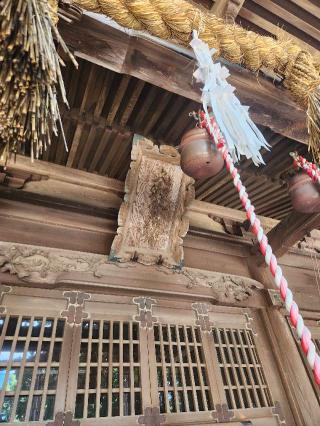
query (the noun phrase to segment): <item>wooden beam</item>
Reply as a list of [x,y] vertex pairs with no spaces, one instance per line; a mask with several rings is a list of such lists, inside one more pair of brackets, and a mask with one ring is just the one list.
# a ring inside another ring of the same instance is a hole
[[47,199],[51,197],[57,200],[59,199],[62,204],[69,202],[79,205],[86,206],[90,206],[94,208],[109,208],[118,210],[121,204],[124,190],[124,184],[118,180],[51,163],[43,161],[35,160],[32,164],[29,158],[17,154],[15,160],[9,160],[6,166],[6,171],[14,176],[24,173],[32,176],[36,176],[36,180],[28,179],[21,187],[25,194],[32,194],[37,195],[40,200],[42,196]]
[[233,23],[243,5],[245,0],[216,0],[214,4],[211,9],[213,14],[214,14],[218,17],[225,18],[226,22],[231,23]]
[[320,30],[313,26],[305,20],[303,16],[295,15],[293,10],[292,12],[288,10],[284,7],[270,0],[253,0],[254,3],[262,7],[276,16],[278,16],[296,28],[302,31],[316,40],[320,40]]
[[[285,218],[267,234],[268,240],[276,257],[280,257],[287,253],[292,246],[303,238],[312,230],[320,226],[320,213],[305,214],[294,211]],[[259,258],[258,263],[263,263],[262,257],[259,252]],[[253,247],[253,252],[258,252],[258,245]]]
[[[124,191],[124,183],[118,180],[79,170],[39,160],[35,160],[32,164],[29,158],[17,154],[15,160],[9,160],[7,164],[7,170],[14,174],[35,175],[38,180],[31,180],[24,183],[21,190],[31,194],[63,200],[64,203],[68,201],[97,208],[108,208],[119,209],[122,199]],[[192,226],[206,230],[214,230],[215,228],[213,217],[224,219],[229,222],[237,224],[242,224],[246,219],[246,213],[241,211],[197,200],[193,200],[187,208],[187,212],[190,222],[190,226]],[[258,216],[264,227],[269,230],[276,226],[280,222],[274,219]]]
[[229,0],[215,0],[215,1],[211,9],[212,12],[215,16],[224,18],[226,10],[228,6]]
[[256,14],[250,10],[243,7],[239,12],[239,16],[270,33],[277,37],[280,33],[284,36],[288,37],[288,39],[292,39],[296,43],[303,49],[308,51],[314,55],[319,55],[319,51],[314,47],[310,44],[281,29],[279,26]]
[[[138,37],[133,37],[122,31],[85,14],[80,22],[75,22],[72,26],[61,21],[59,29],[65,41],[77,56],[116,72],[131,75],[161,88],[197,102],[201,102],[201,90],[192,77],[195,65],[194,60],[178,52],[151,40]],[[229,82],[236,88],[240,101],[245,105],[249,105],[252,119],[258,124],[269,127],[274,131],[301,142],[307,143],[306,115],[290,97],[289,92],[283,88],[277,87],[269,80],[263,77],[258,80],[255,74],[239,66],[229,63],[227,65],[230,72]]]

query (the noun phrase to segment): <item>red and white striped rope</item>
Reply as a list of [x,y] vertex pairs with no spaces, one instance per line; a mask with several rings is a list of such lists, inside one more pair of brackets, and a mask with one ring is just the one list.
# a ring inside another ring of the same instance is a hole
[[309,162],[302,156],[294,152],[290,153],[294,160],[293,163],[296,169],[300,168],[307,173],[312,180],[316,183],[320,184],[320,170],[316,164]]
[[200,112],[199,117],[200,127],[206,128],[212,140],[222,155],[225,162],[226,167],[233,179],[233,183],[239,194],[240,199],[251,225],[251,230],[256,237],[259,243],[261,252],[264,257],[266,264],[268,265],[285,307],[289,314],[291,323],[296,330],[303,351],[314,374],[315,381],[320,387],[320,357],[312,340],[310,330],[305,325],[297,304],[293,299],[292,291],[288,288],[288,284],[274,254],[261,224],[254,211],[255,209],[250,200],[239,174],[229,153],[224,139],[213,117],[210,122],[206,119],[205,113]]

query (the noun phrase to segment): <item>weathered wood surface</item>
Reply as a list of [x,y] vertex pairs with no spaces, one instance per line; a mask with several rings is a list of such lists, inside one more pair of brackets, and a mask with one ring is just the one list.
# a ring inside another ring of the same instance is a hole
[[[76,55],[101,66],[112,70],[116,72],[131,75],[167,90],[198,102],[200,102],[201,95],[200,88],[196,85],[192,76],[195,65],[194,60],[157,43],[150,40],[131,36],[91,17],[84,15],[81,21],[71,25],[61,22],[60,29],[62,36]],[[276,87],[272,82],[260,77],[241,67],[228,63],[228,67],[231,74],[229,81],[236,87],[237,93],[242,103],[250,106],[252,119],[259,124],[270,127],[274,131],[304,143],[307,142],[306,118],[305,113],[292,100],[285,89]]]
[[320,407],[312,388],[312,385],[307,374],[306,370],[303,366],[300,355],[292,335],[285,317],[275,308],[270,308],[261,311],[270,343],[270,348],[275,356],[276,362],[279,367],[279,372],[284,386],[291,403],[291,409],[298,425],[305,425],[312,426],[318,423],[320,412]]
[[[108,255],[110,251],[112,241],[116,231],[116,219],[95,216],[94,211],[88,214],[67,210],[62,210],[57,204],[54,209],[52,207],[9,200],[2,198],[0,202],[0,232],[2,241],[14,242]],[[189,267],[223,273],[251,277],[261,282],[267,287],[266,277],[271,276],[267,269],[257,267],[256,272],[249,268],[247,260],[250,255],[251,242],[247,240],[220,232],[205,233],[201,236],[194,235],[191,231],[184,240],[185,265]],[[280,263],[291,287],[295,294],[295,298],[301,309],[315,312],[319,310],[320,299],[317,290],[314,278],[313,263],[310,255],[300,252],[300,254],[287,254]],[[269,288],[273,288],[271,281]],[[261,270],[265,275],[261,276]]]
[[226,22],[231,23],[233,23],[238,15],[244,3],[244,0],[216,0],[213,5],[211,9],[214,14],[219,17],[224,18],[225,18]]
[[[14,159],[9,160],[7,164],[6,172],[14,176],[22,175],[31,179],[25,179],[25,183],[21,186],[22,192],[35,195],[42,197],[60,199],[67,208],[68,202],[76,203],[80,206],[89,206],[100,209],[101,208],[119,209],[124,193],[124,183],[118,180],[86,172],[39,160],[35,160],[32,164],[29,158],[19,155]],[[228,221],[241,224],[246,220],[246,216],[245,212],[197,200],[193,200],[187,208],[187,215],[190,221],[191,226],[202,229],[212,231],[223,231],[223,227],[214,218],[222,218]],[[267,230],[269,230],[278,224],[279,220],[259,216],[260,221]],[[36,176],[37,180],[32,180],[31,176]],[[1,182],[0,187],[5,184]]]
[[[319,227],[320,225],[320,213],[306,214],[294,211],[270,230],[267,235],[269,243],[273,250],[274,256],[280,257],[287,253],[291,247],[306,236],[310,231]],[[253,248],[253,252],[258,252],[258,247],[257,245]],[[263,263],[262,255],[258,263]]]

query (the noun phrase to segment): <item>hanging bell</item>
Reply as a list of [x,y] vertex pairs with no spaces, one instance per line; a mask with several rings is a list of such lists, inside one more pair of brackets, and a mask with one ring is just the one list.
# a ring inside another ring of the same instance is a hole
[[313,213],[320,212],[320,194],[319,189],[317,184],[313,182],[311,178],[304,172],[296,174],[294,177],[292,177],[289,183],[289,192],[291,199],[292,205],[295,210],[302,213]]
[[183,135],[180,145],[181,161],[181,167],[185,174],[192,177],[197,180],[213,176],[219,173],[223,167],[224,161],[222,156],[210,139],[206,129],[199,128],[195,128],[190,130]]

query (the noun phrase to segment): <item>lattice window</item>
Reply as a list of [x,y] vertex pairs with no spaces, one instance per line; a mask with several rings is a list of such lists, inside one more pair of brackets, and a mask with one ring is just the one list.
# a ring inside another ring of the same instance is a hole
[[254,341],[253,335],[250,330],[240,329],[219,328],[212,331],[218,360],[223,381],[224,388],[229,409],[254,408],[271,406],[273,405],[270,393],[266,381],[265,376],[257,351]]
[[160,409],[161,413],[171,413],[197,411],[206,411],[214,409],[210,392],[207,371],[202,344],[200,331],[198,327],[175,325],[154,325],[154,332],[158,386]]
[[138,415],[142,413],[142,403],[140,361],[139,332],[139,323],[118,321],[105,321],[91,320],[83,322],[79,359],[79,363],[75,417],[80,418],[108,417]]
[[0,317],[0,332],[1,336],[0,345],[0,408],[0,422],[26,422],[48,420],[53,419],[61,351],[65,320],[48,317],[14,316]]

